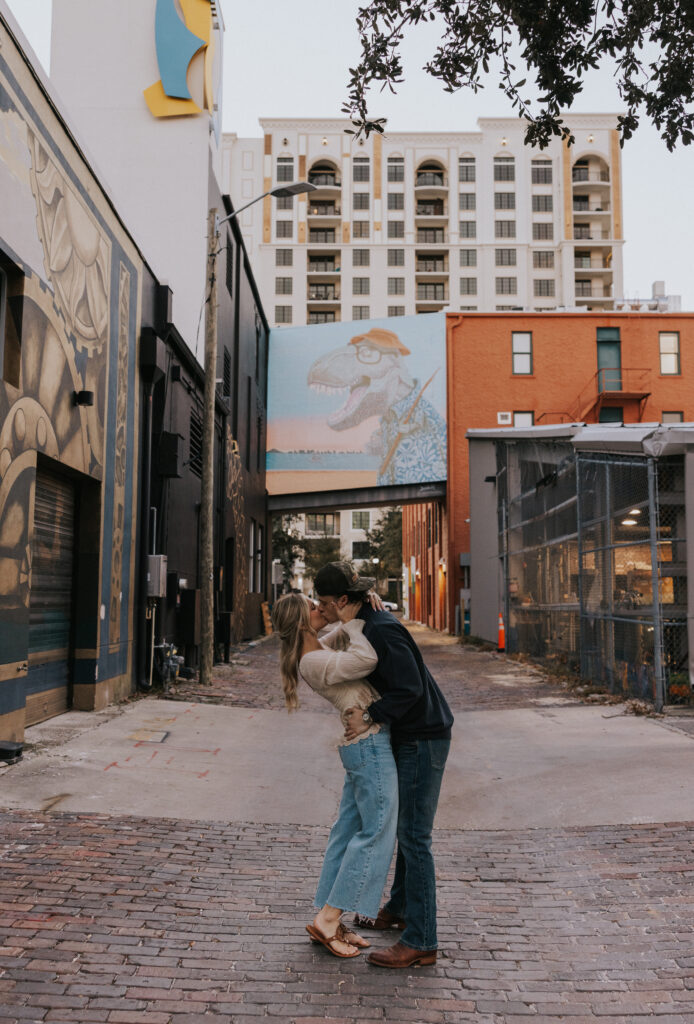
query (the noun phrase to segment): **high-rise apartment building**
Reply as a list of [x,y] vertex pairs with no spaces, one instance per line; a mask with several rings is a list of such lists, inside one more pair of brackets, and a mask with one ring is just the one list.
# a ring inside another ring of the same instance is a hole
[[270,321],[278,325],[354,320],[446,310],[479,311],[580,309],[609,310],[623,294],[620,150],[615,115],[589,114],[568,117],[576,144],[570,148],[557,139],[542,151],[523,145],[524,123],[516,118],[480,119],[478,132],[422,133],[394,132],[358,140],[344,132],[351,125],[347,119],[265,119],[260,122],[264,138],[243,139],[226,134],[223,141],[224,183],[236,206],[284,182],[307,180],[317,187],[309,194],[287,199],[269,198],[241,215],[241,223]]

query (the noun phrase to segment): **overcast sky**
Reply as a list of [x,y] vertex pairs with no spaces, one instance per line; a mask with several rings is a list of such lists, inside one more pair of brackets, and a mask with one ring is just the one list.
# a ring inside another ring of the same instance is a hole
[[[358,41],[353,16],[363,0],[255,0],[254,4],[220,0],[226,27],[225,47],[224,130],[243,136],[260,136],[258,117],[338,117],[346,93],[347,71],[358,55]],[[694,260],[692,256],[692,229],[694,225],[694,146],[680,147],[671,155],[653,127],[643,126],[623,151],[624,217],[626,243],[624,249],[624,281],[626,297],[649,297],[653,280],[665,280],[668,293],[682,294],[683,309],[694,310]],[[391,130],[428,131],[474,130],[479,116],[512,116],[510,105],[492,79],[482,93],[461,92],[451,96],[421,70],[438,39],[436,25],[426,25],[411,33],[406,45],[406,82],[395,96],[385,93],[374,97],[370,113],[387,117]],[[51,0],[6,0],[44,66],[49,62]],[[590,77],[575,113],[619,112],[621,108],[609,66]],[[139,0],[121,0],[124,9]]]

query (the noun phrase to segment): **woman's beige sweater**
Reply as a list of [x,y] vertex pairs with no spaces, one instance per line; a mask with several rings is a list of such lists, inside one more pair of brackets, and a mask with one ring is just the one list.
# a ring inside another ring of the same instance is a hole
[[[365,677],[376,668],[378,659],[375,650],[363,634],[364,620],[354,618],[319,641],[323,649],[309,652],[302,657],[300,663],[301,674],[310,687],[333,704],[343,717],[348,708],[355,707],[365,709],[379,697],[378,692],[370,685]],[[374,722],[367,730],[350,743],[354,743],[366,736],[380,732],[380,726]],[[333,648],[341,646],[340,640],[345,640],[345,633],[350,645],[344,650]],[[339,745],[348,745],[343,737]]]

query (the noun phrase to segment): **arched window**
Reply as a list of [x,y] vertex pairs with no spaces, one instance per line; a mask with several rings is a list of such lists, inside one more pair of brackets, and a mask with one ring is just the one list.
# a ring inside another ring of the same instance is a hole
[[494,181],[515,181],[515,161],[513,156],[498,156],[494,158]]

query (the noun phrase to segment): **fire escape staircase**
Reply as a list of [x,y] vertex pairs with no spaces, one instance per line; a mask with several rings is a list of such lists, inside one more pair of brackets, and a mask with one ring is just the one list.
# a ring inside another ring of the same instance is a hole
[[622,407],[632,402],[638,403],[638,422],[642,421],[647,400],[651,393],[650,386],[651,369],[621,368],[601,368],[582,390],[571,408],[566,411],[556,412],[543,412],[535,422],[598,422],[601,408],[606,407]]

